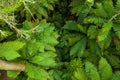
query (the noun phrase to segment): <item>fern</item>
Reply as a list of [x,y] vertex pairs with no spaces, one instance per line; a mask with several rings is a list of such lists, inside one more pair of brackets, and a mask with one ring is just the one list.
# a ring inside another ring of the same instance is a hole
[[84,15],[88,14],[91,8],[94,4],[94,0],[89,1],[89,0],[84,1],[80,0],[75,0],[71,2],[69,6],[73,9],[71,9],[72,14],[76,14],[77,16],[81,16],[81,18],[83,14]]
[[109,80],[119,80],[120,78],[120,71],[116,71],[113,75],[111,79]]
[[110,47],[111,41],[112,43],[112,37],[110,32],[103,41],[98,42],[98,44],[101,49],[101,50],[108,49],[106,48]]
[[77,42],[70,50],[70,56],[73,57],[73,55],[76,56],[81,57],[83,55],[86,45],[86,40],[87,42],[86,37],[84,37],[84,38]]
[[77,70],[73,72],[73,76],[72,80],[76,80],[74,79],[79,80],[88,80],[88,79],[87,75],[86,75],[84,70],[81,68],[77,68]]
[[119,11],[120,7],[120,0],[117,0],[116,5],[115,6],[117,11]]
[[99,33],[98,36],[98,40],[99,42],[104,40],[108,35],[110,30],[111,30],[112,26],[112,22],[106,22],[108,23],[104,23],[103,27]]
[[89,16],[85,18],[84,21],[85,24],[94,24],[99,25],[104,23],[105,21],[105,19],[95,16]]
[[103,3],[104,10],[106,11],[107,15],[107,16],[111,17],[114,13],[115,11],[112,0],[104,0]]
[[120,67],[119,62],[120,64],[120,61],[118,57],[113,55],[106,55],[106,57],[111,65],[115,68],[119,68]]
[[56,66],[56,61],[55,63],[54,57],[57,55],[55,53],[51,52],[44,52],[46,53],[42,53],[39,55],[35,56],[30,59],[30,62],[40,65],[46,67],[52,67]]
[[99,71],[101,80],[110,80],[110,79],[112,75],[112,69],[110,65],[106,60],[106,59],[102,57],[99,62]]
[[[3,12],[3,13],[9,13],[14,11],[17,10],[18,7],[20,7],[22,5],[22,3],[25,0],[9,1],[9,2],[4,1],[4,0],[0,1],[0,5],[1,7],[0,7],[1,12]],[[6,6],[3,5],[6,5]],[[6,7],[6,6],[8,6]],[[7,3],[7,4],[6,4]]]
[[96,68],[92,63],[88,62],[86,62],[85,65],[85,69],[88,76],[90,80],[100,80],[100,77],[98,72]]
[[24,43],[19,41],[10,41],[12,42],[7,42],[0,44],[0,57],[6,58],[8,60],[12,60],[18,57],[20,57],[19,53],[17,52],[16,51],[21,49],[24,45]]
[[43,69],[42,69],[39,67],[37,67],[31,64],[27,63],[26,64],[26,71],[25,71],[28,76],[29,76],[28,79],[32,80],[30,79],[39,80],[47,80],[49,77],[48,73]]
[[68,71],[72,72],[76,70],[78,68],[82,68],[83,66],[82,60],[79,58],[77,59],[71,60],[68,66],[67,67]]
[[104,1],[100,3],[96,3],[96,9],[93,9],[94,14],[97,16],[105,18],[111,17],[114,13],[115,11],[112,1],[113,0],[102,0]]
[[21,56],[20,55],[20,54],[14,50],[9,48],[0,47],[0,57],[4,58],[8,60],[13,60]]
[[120,39],[120,26],[119,28],[120,25],[119,24],[115,24],[114,23],[113,28],[115,32],[117,37]]
[[[50,0],[52,1],[48,0],[44,0],[40,1],[38,0],[34,0],[34,3],[30,3],[29,1],[25,3],[28,3],[26,4],[27,10],[26,11],[26,15],[28,18],[31,14],[32,13],[32,18],[35,13],[36,15],[39,19],[42,19],[42,16],[46,18],[48,18],[48,14],[47,10],[53,10],[53,5],[51,5],[57,1],[55,0]],[[31,6],[31,4],[33,5],[35,6]],[[35,12],[32,12],[33,10]],[[30,12],[31,12],[31,13],[30,14]]]
[[96,9],[93,9],[93,12],[96,16],[105,18],[108,17],[107,13],[106,12],[103,8],[102,3],[96,3]]
[[5,42],[1,44],[0,43],[0,47],[5,48],[7,48],[15,50],[19,50],[26,44],[24,42],[16,41],[8,41],[10,42]]
[[90,25],[87,32],[87,36],[91,39],[95,39],[97,37],[97,33],[98,29],[97,31],[97,26],[95,26],[91,25],[91,27]]

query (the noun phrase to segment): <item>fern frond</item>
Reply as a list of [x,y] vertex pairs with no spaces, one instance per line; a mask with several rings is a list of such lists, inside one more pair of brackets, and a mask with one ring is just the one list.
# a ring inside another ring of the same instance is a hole
[[102,3],[96,3],[96,9],[93,9],[93,12],[96,16],[105,18],[109,16],[107,14],[103,7]]
[[0,47],[5,48],[13,49],[14,50],[18,50],[22,48],[25,44],[25,43],[18,41],[8,41],[10,42],[5,42],[0,44]]
[[87,74],[90,80],[100,80],[100,77],[98,72],[96,68],[92,63],[88,62],[86,62],[85,65],[86,74]]
[[85,18],[84,21],[85,24],[91,24],[92,23],[97,25],[102,24],[105,22],[105,19],[101,18],[102,17],[93,16],[89,16]]
[[91,39],[95,39],[97,37],[98,33],[97,30],[98,32],[97,27],[98,26],[94,26],[93,25],[89,26],[89,27],[87,31],[87,36]]
[[120,0],[117,0],[116,6],[115,7],[117,11],[120,10]]
[[82,60],[79,58],[77,59],[71,60],[68,66],[67,67],[68,70],[72,72],[73,71],[77,69],[78,68],[82,68],[83,66]]
[[88,14],[91,8],[94,4],[94,0],[89,0],[91,1],[87,0],[85,1],[79,0],[75,0],[71,2],[69,6],[71,7],[71,10],[72,14],[76,14],[78,16],[82,16],[84,14]]
[[120,67],[119,62],[120,64],[120,60],[119,57],[118,57],[114,55],[106,55],[106,57],[111,65],[115,68],[119,68]]
[[13,60],[17,58],[18,57],[20,57],[19,53],[12,49],[3,47],[0,46],[0,57],[4,58],[8,60]]
[[107,61],[106,59],[102,57],[99,62],[99,71],[101,79],[102,80],[110,80],[110,79],[112,75],[112,70],[111,66]]
[[108,22],[103,24],[103,28],[101,30],[98,35],[98,40],[99,42],[105,40],[105,39],[108,35],[112,27],[113,23],[114,22],[109,21],[111,22]]
[[116,71],[113,75],[111,79],[109,80],[120,80],[120,71]]
[[19,7],[23,4],[21,3],[25,0],[19,0],[13,1],[15,0],[7,2],[5,0],[1,0],[3,1],[0,1],[0,7],[1,5],[0,10],[0,11],[4,13],[9,13],[14,11]]
[[[88,78],[84,70],[85,69],[79,68],[77,68],[77,70],[73,72],[73,79],[72,80],[78,79],[76,80],[88,80]],[[75,78],[75,79],[74,79],[74,78]]]
[[120,39],[120,24],[113,24],[113,29],[115,32],[116,36]]
[[104,10],[106,11],[108,17],[111,17],[114,13],[115,11],[112,0],[104,0],[103,3]]

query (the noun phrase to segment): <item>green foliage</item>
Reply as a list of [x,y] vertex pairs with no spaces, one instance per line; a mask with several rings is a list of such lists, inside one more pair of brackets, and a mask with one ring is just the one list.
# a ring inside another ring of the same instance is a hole
[[84,21],[85,24],[91,24],[89,23],[93,24],[100,25],[104,23],[105,21],[106,20],[100,17],[94,16],[89,16],[85,18]]
[[86,44],[86,38],[84,38],[82,39],[75,44],[70,50],[70,56],[77,55],[79,57],[81,57],[84,52]]
[[20,73],[20,71],[7,71],[7,76],[11,78],[17,78],[17,77]]
[[[8,48],[18,51],[16,50],[20,50],[25,44],[24,42],[16,41],[8,41],[10,42],[5,42],[0,44],[0,47],[4,48]],[[17,45],[17,46],[16,47],[16,45]]]
[[17,1],[11,0],[0,0],[0,58],[5,60],[7,61],[24,64],[26,67],[25,71],[21,72],[22,71],[7,71],[8,77],[14,78],[17,80],[120,80],[119,74],[120,66],[120,28],[120,0],[15,0]]
[[[25,0],[18,0],[16,1],[10,0],[7,2],[3,0],[0,0],[0,8],[1,12],[5,13],[9,13],[14,11],[18,9],[16,8],[18,8],[23,4],[21,3]],[[7,6],[4,6],[5,5]]]
[[73,72],[73,75],[72,80],[87,80],[87,77],[84,70],[80,68],[77,68],[79,69],[75,69],[77,70]]
[[86,72],[88,75],[90,80],[100,80],[100,77],[98,72],[96,68],[92,63],[88,62],[85,63]]
[[[48,15],[47,10],[53,10],[54,9],[52,4],[57,0],[41,0],[43,1],[35,0],[31,1],[27,0],[26,3],[24,3],[26,10],[26,15],[29,20],[30,16],[35,17],[32,15],[36,15],[38,19],[39,17],[41,20],[42,16],[46,18],[48,18]],[[34,5],[34,6],[33,7],[33,5]]]
[[79,30],[77,26],[77,23],[74,21],[67,21],[65,25],[64,24],[63,28],[69,30],[74,30],[78,31]]
[[42,53],[39,55],[35,56],[30,59],[30,62],[35,63],[39,65],[49,67],[47,66],[52,67],[56,65],[56,64],[54,60],[54,57],[57,55],[55,53],[51,52],[44,52],[46,53]]
[[47,80],[47,79],[49,76],[45,70],[38,67],[34,66],[30,64],[27,64],[26,67],[26,71],[25,71],[28,76],[29,76],[28,79],[29,80],[34,79],[32,80],[37,79],[35,80],[39,79],[38,80],[40,79],[43,80]]
[[84,1],[80,0],[75,0],[70,3],[70,7],[72,7],[71,12],[73,13],[71,14],[76,14],[78,16],[82,16],[88,14],[88,13],[90,10],[90,9],[94,4],[94,0],[88,0]]
[[101,17],[105,18],[110,17],[114,14],[114,8],[112,0],[104,0],[100,3],[96,3],[96,9],[93,10],[95,11],[93,11],[95,15]]
[[111,80],[119,80],[120,78],[120,71],[116,71],[113,75]]
[[101,79],[102,80],[110,80],[110,79],[112,75],[112,69],[110,65],[107,61],[105,61],[107,60],[102,57],[99,62],[99,71]]
[[92,25],[88,28],[87,35],[90,39],[95,39],[97,36],[97,27]]
[[[12,60],[18,57],[20,57],[20,54],[16,51],[20,49],[24,46],[24,43],[23,43],[19,41],[15,41],[11,42],[7,42],[0,44],[0,54],[1,52],[0,57],[2,57],[8,60]],[[17,45],[19,46],[16,46]]]
[[102,29],[101,30],[98,35],[98,42],[105,40],[105,39],[109,33],[109,31],[110,31],[112,26],[112,22],[109,22],[104,24]]
[[19,53],[14,50],[13,50],[9,48],[4,48],[0,47],[0,57],[2,57],[8,60],[12,60],[18,57],[20,57]]

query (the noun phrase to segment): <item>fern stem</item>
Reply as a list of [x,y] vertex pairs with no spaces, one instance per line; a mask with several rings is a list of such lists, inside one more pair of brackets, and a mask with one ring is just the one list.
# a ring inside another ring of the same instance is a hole
[[24,71],[25,69],[25,65],[21,64],[14,63],[12,62],[8,62],[4,60],[0,59],[0,70],[13,70]]
[[17,28],[12,24],[5,19],[4,20],[10,27],[11,28],[16,31],[17,35],[25,39],[28,39],[29,37],[29,35],[28,35],[22,31]]
[[108,21],[112,21],[114,19],[118,16],[120,15],[120,10],[119,12],[112,16]]

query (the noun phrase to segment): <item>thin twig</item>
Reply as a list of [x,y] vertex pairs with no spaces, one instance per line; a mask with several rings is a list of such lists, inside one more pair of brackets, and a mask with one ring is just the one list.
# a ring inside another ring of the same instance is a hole
[[119,12],[112,16],[108,21],[112,21],[114,19],[118,16],[120,15],[120,10]]
[[4,20],[12,29],[16,31],[17,35],[25,39],[28,39],[29,37],[29,35],[28,35],[21,30],[20,30],[13,25],[5,19]]
[[25,2],[24,0],[23,2],[24,6],[27,11],[28,9],[28,11],[32,17],[35,22],[35,19],[31,11]]

